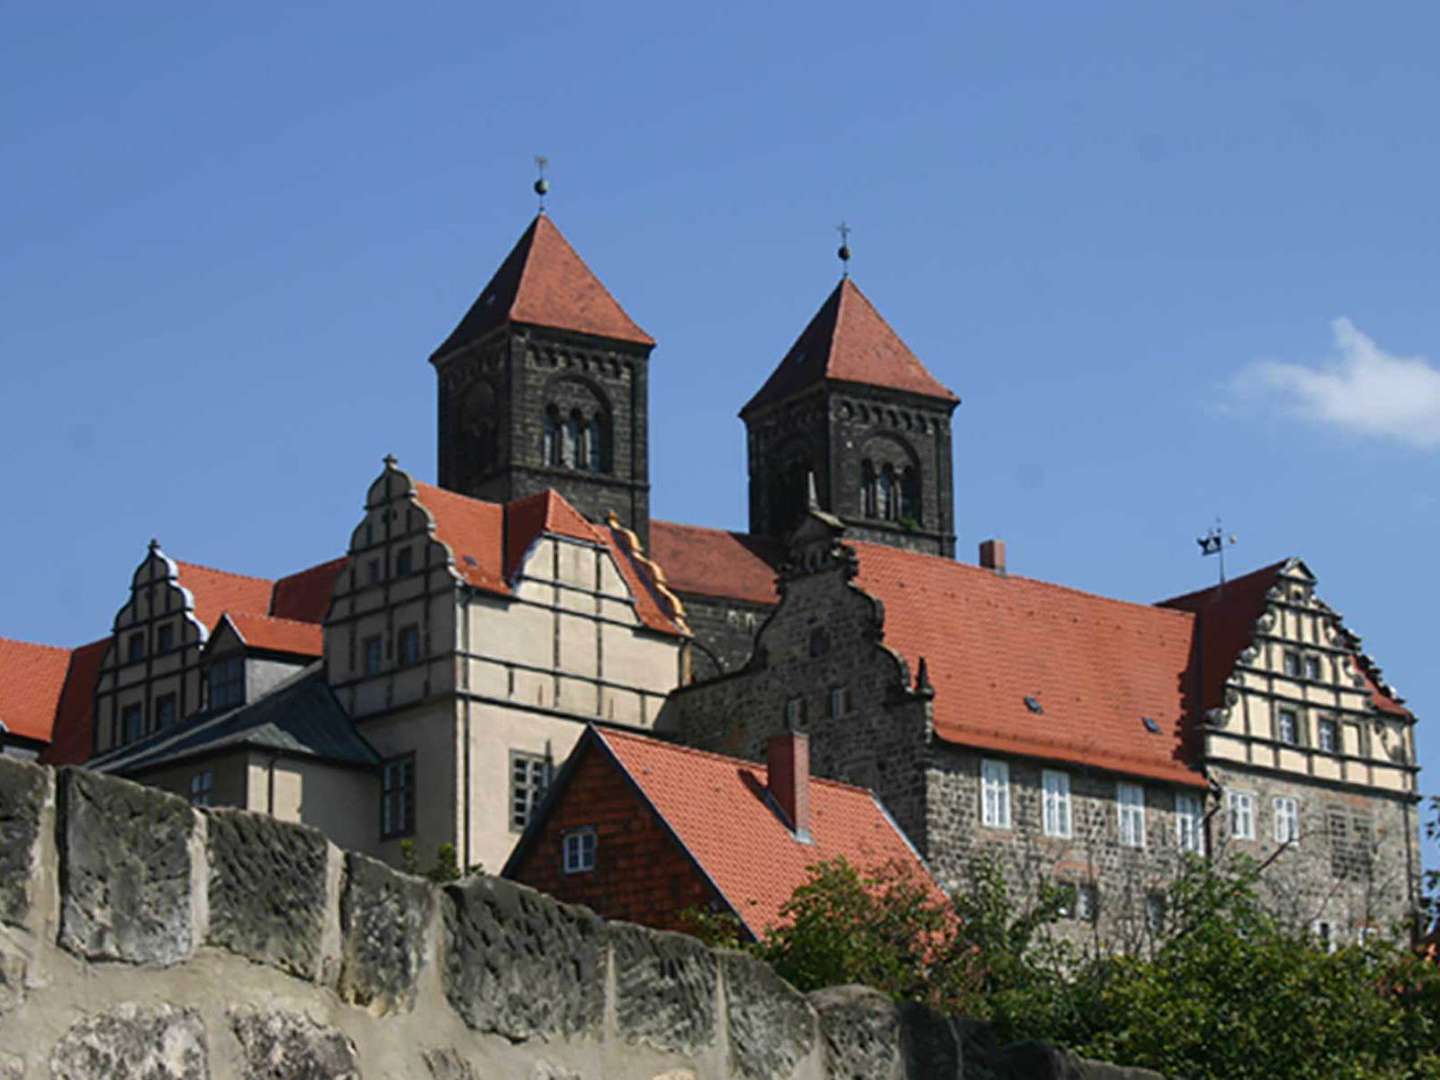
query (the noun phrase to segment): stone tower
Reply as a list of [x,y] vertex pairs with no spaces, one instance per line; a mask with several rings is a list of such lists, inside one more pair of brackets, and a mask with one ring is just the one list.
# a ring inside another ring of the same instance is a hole
[[543,211],[535,218],[453,332],[430,358],[438,377],[438,476],[441,487],[491,501],[508,501],[554,488],[591,520],[603,520],[612,511],[648,545],[649,509],[647,398],[649,355],[655,343],[624,311]]
[[820,508],[843,520],[852,537],[953,558],[955,543],[950,419],[960,399],[937,381],[890,327],[853,281],[843,277],[758,393],[740,411],[748,433],[750,532],[780,538],[796,526],[807,505],[807,476],[813,472]]

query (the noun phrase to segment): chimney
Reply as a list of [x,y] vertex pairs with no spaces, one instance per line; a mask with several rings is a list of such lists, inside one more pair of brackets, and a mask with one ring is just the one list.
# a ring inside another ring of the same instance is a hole
[[797,840],[808,843],[810,839],[810,773],[808,736],[802,733],[790,732],[771,737],[767,746],[767,789],[790,825]]
[[989,569],[1002,576],[1006,574],[1006,567],[1005,544],[1003,540],[995,539],[987,539],[979,544],[979,565],[983,568]]

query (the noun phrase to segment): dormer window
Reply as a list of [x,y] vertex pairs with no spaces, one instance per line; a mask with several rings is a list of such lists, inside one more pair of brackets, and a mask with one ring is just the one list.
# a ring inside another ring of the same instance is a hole
[[209,705],[210,709],[230,708],[243,704],[245,699],[245,673],[243,656],[232,656],[213,661],[207,674],[209,694]]

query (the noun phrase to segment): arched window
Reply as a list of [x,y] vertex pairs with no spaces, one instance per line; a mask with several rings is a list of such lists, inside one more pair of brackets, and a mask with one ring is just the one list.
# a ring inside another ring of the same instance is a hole
[[551,405],[546,408],[544,417],[543,458],[545,464],[554,467],[559,467],[563,464],[562,437],[560,416],[557,406]]
[[588,426],[587,440],[588,464],[590,471],[600,473],[607,473],[611,471],[609,450],[608,425],[604,416],[598,412],[591,420]]
[[862,462],[862,485],[863,515],[869,518],[875,518],[877,514],[877,480],[873,463],[867,459]]
[[903,472],[901,482],[899,519],[907,524],[918,526],[923,523],[920,477],[919,469],[913,466],[907,466]]
[[879,476],[876,504],[876,517],[885,520],[894,520],[897,515],[897,494],[895,473],[893,467],[888,464],[882,467]]
[[585,463],[584,446],[586,425],[578,409],[571,412],[565,430],[564,465],[573,468],[583,468]]

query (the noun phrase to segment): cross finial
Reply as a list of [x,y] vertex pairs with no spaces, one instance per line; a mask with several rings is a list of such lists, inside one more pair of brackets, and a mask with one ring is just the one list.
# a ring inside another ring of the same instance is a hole
[[848,278],[848,266],[851,256],[851,251],[848,241],[851,229],[844,220],[836,227],[841,237],[841,244],[837,251],[837,255],[842,262],[842,277]]
[[545,210],[545,197],[549,189],[549,184],[544,173],[548,165],[548,158],[543,155],[535,155],[534,160],[538,175],[533,185],[533,189],[539,199],[539,212],[543,214]]
[[383,462],[387,469],[393,469],[397,467],[398,463],[397,457],[392,453],[388,453],[383,457]]

